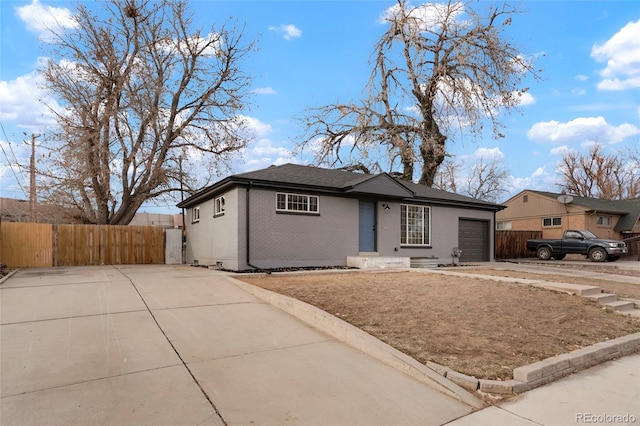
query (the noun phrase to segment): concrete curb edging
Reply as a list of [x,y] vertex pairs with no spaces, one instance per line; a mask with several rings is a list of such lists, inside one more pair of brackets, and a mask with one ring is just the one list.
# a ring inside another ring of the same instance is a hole
[[610,360],[635,353],[640,351],[640,332],[608,341],[599,343],[564,354],[542,360],[513,370],[514,379],[505,381],[479,379],[459,373],[444,366],[431,362],[426,362],[428,367],[466,389],[471,390],[478,390],[485,393],[505,395],[510,395],[524,392],[554,381],[571,374]]
[[351,346],[401,371],[422,382],[435,387],[440,391],[476,409],[486,408],[486,404],[479,398],[462,387],[412,358],[356,327],[320,309],[299,300],[270,291],[244,282],[228,276],[229,280],[242,289],[314,327]]
[[429,361],[424,365],[414,359],[356,327],[320,309],[301,301],[244,282],[229,276],[230,280],[242,289],[338,339],[427,384],[434,385],[444,393],[449,394],[475,408],[482,408],[486,405],[471,392],[478,392],[500,395],[510,395],[522,393],[609,360],[640,352],[640,332],[596,344],[520,367],[513,370],[513,379],[505,381],[478,379]]

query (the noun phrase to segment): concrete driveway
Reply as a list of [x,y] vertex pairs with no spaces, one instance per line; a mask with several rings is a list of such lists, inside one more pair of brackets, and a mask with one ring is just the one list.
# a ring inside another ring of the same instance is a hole
[[1,425],[185,425],[189,424],[224,425],[272,424],[337,425],[443,424],[471,413],[475,404],[469,395],[442,392],[442,388],[415,379],[311,327],[240,289],[223,273],[185,266],[107,266],[20,270],[0,285],[0,369],[1,389],[0,421]]

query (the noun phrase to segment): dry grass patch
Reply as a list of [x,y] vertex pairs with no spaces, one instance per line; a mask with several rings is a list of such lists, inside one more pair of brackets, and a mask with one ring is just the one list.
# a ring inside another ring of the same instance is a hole
[[477,278],[465,278],[415,272],[379,273],[356,272],[352,273],[254,277],[240,277],[244,281],[301,300],[333,314],[424,363],[431,361],[447,366],[459,372],[484,379],[510,379],[514,368],[599,342],[640,331],[640,320],[607,312],[582,298],[517,284],[503,283]]

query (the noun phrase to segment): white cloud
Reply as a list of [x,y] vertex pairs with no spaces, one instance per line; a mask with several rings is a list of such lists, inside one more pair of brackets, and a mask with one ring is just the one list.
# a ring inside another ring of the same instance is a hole
[[594,45],[591,52],[591,56],[599,62],[606,62],[606,67],[599,73],[603,79],[598,85],[598,88],[604,90],[622,90],[632,88],[640,88],[640,20],[634,22],[630,22],[621,29],[602,45]]
[[580,74],[581,75],[577,75],[574,77],[577,81],[586,82],[588,80],[588,76]]
[[37,0],[33,0],[30,4],[15,9],[18,16],[26,25],[28,30],[38,35],[39,39],[46,42],[52,42],[55,38],[55,34],[58,34],[65,29],[78,27],[78,23],[74,18],[70,10],[66,8],[60,8],[49,6],[44,6]]
[[516,93],[514,96],[519,97],[519,101],[518,105],[523,106],[531,105],[535,104],[536,100],[535,97],[528,92],[523,92],[525,93]]
[[260,95],[274,95],[278,92],[271,87],[263,87],[261,88],[257,88],[253,90],[253,93]]
[[506,200],[526,189],[548,191],[555,186],[555,174],[549,173],[545,167],[538,167],[533,171],[531,175],[523,177],[511,176],[510,177],[506,186],[507,193],[503,198]]
[[254,117],[244,116],[237,117],[243,122],[249,132],[250,133],[258,137],[263,137],[271,133],[273,130],[271,124],[265,123]]
[[571,149],[566,145],[560,145],[562,146],[555,147],[550,150],[550,154],[553,155],[563,155],[566,153],[571,151]]
[[287,163],[296,163],[298,162],[290,149],[283,144],[279,144],[269,139],[263,138],[252,144],[241,152],[241,163],[237,168],[243,172],[256,170],[268,167],[272,165],[281,165]]
[[626,123],[616,126],[607,123],[604,117],[580,117],[565,123],[561,123],[554,120],[535,123],[527,133],[527,135],[531,140],[542,143],[548,142],[565,144],[570,143],[591,143],[596,142],[602,144],[611,144],[620,142],[628,137],[640,134],[640,128],[630,124]]
[[0,81],[0,103],[2,107],[0,111],[0,120],[11,123],[15,126],[37,132],[51,126],[55,125],[55,118],[49,107],[59,109],[58,104],[52,99],[47,97],[42,88],[44,83],[44,79],[40,73],[36,71],[32,71],[31,73],[20,76],[14,80],[8,81]]
[[302,35],[302,31],[293,24],[287,24],[289,25],[271,26],[267,29],[283,35],[284,39],[289,40],[293,38],[300,38]]
[[498,147],[490,148],[481,147],[476,150],[474,154],[476,158],[489,159],[494,159],[494,158],[499,160],[504,158],[504,155]]
[[[436,30],[441,27],[446,21],[449,25],[454,24],[465,11],[464,4],[460,2],[448,4],[426,3],[419,6],[409,9],[409,17],[413,18],[414,25],[413,29],[417,31]],[[401,18],[400,13],[401,13],[400,6],[396,4],[390,7],[384,11],[379,19],[380,23],[392,22]],[[457,22],[458,25],[463,25],[465,23]]]

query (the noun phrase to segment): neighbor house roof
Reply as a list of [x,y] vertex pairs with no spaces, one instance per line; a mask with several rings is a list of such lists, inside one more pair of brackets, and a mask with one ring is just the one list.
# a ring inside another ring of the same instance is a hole
[[367,194],[386,198],[411,199],[438,204],[456,205],[497,211],[505,207],[500,205],[428,187],[397,179],[386,173],[376,174],[366,174],[340,170],[293,164],[288,163],[280,166],[273,166],[263,169],[240,174],[232,175],[200,191],[178,204],[178,207],[190,207],[201,203],[224,191],[231,186],[257,186],[281,189],[315,191],[352,196]]
[[[620,214],[621,216],[614,228],[615,231],[622,232],[632,230],[637,222],[640,218],[640,199],[616,200],[609,200],[571,195],[573,199],[570,204],[581,206],[591,211],[602,213]],[[535,193],[546,197],[555,199],[564,194],[548,192],[529,190],[529,192]]]

